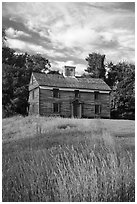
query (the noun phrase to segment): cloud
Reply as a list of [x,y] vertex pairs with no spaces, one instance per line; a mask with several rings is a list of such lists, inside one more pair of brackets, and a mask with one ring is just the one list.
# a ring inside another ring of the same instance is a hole
[[33,44],[17,39],[12,39],[8,38],[7,40],[8,46],[14,49],[20,49],[22,51],[28,51],[28,52],[32,51],[34,53],[38,53],[45,54],[45,49],[41,46]]
[[72,27],[74,28],[69,28],[66,30],[64,30],[59,33],[58,32],[56,36],[54,32],[49,33],[52,40],[55,44],[60,44],[60,43],[64,45],[64,47],[74,47],[79,45],[77,44],[82,45],[84,45],[91,42],[92,41],[96,39],[95,32],[89,28],[87,27],[84,28],[80,27]]
[[64,70],[64,66],[66,65],[71,66],[75,66],[76,68],[76,75],[83,74],[85,69],[88,68],[84,65],[86,64],[75,63],[75,61],[67,60],[65,61],[57,61],[52,63],[53,68],[57,70],[61,70],[60,71],[62,74]]
[[[29,51],[33,53],[40,52],[48,55],[49,59],[60,62],[66,63],[72,62],[80,66],[79,70],[86,65],[82,61],[92,52],[100,52],[101,54],[105,54],[107,59],[117,61],[127,57],[129,61],[134,59],[135,39],[135,4],[131,2],[109,2],[105,3],[101,2],[63,2],[59,3],[55,2],[32,2],[25,2],[7,3],[3,2],[3,18],[9,18],[14,22],[7,30],[10,45],[16,49],[18,48],[24,50]],[[20,28],[14,27],[14,23],[19,23],[25,27]],[[24,36],[26,41],[15,41],[15,38],[20,38]],[[31,38],[27,38],[27,35],[31,35]]]
[[64,57],[64,54],[56,51],[57,50],[47,49],[44,47],[40,45],[30,43],[17,39],[12,39],[8,38],[7,41],[9,47],[15,49],[17,49],[22,51],[31,53],[35,54],[38,53],[46,56],[50,58],[51,57]]
[[6,33],[7,37],[14,38],[18,38],[22,36],[29,37],[30,37],[30,34],[28,34],[22,31],[19,31],[15,30],[11,27],[10,26],[7,30],[6,28]]

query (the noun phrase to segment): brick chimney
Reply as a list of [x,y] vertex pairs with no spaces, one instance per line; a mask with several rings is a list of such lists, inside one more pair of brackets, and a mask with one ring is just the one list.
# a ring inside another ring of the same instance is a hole
[[77,67],[71,66],[64,66],[65,70],[65,74],[64,72],[65,77],[75,77],[75,68]]

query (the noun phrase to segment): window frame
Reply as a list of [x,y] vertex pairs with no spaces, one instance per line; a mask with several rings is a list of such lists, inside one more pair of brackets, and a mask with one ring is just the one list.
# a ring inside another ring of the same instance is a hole
[[94,94],[94,98],[95,102],[97,100],[99,100],[99,91],[95,91]]
[[[100,104],[95,104],[95,115],[100,115],[101,114],[101,105]],[[98,107],[98,109],[96,109],[96,107]],[[98,111],[97,110],[98,110]]]
[[57,88],[53,88],[53,98],[59,98],[59,89]]
[[75,94],[75,98],[80,98],[80,91],[79,90],[75,90],[74,92]]
[[[57,114],[56,113],[60,113],[60,103],[53,103],[53,113]],[[57,110],[56,110],[57,107]],[[56,106],[57,105],[57,106]],[[56,107],[55,107],[56,106]]]

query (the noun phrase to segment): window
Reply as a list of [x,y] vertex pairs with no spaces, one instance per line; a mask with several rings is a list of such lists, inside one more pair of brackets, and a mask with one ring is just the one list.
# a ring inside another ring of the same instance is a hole
[[34,91],[32,91],[32,99],[34,99]]
[[99,99],[99,92],[94,92],[94,99],[97,100]]
[[53,103],[53,112],[55,113],[59,113],[60,111],[60,104],[56,103]]
[[95,105],[95,114],[100,114],[101,112],[101,106],[99,105]]
[[59,98],[59,89],[53,89],[53,97],[55,98]]
[[75,98],[79,98],[80,96],[79,90],[75,90]]

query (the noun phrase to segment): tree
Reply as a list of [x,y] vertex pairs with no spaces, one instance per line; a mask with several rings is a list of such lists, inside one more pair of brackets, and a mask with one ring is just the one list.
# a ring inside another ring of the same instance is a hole
[[6,64],[2,64],[2,103],[4,114],[4,115],[8,116],[13,114],[14,111],[12,110],[14,109],[13,106],[12,102],[13,94],[13,79],[12,68],[14,68],[10,65]]
[[2,47],[6,46],[6,42],[7,40],[6,35],[5,28],[2,28]]
[[85,71],[89,73],[91,77],[96,78],[100,78],[105,79],[106,70],[104,64],[105,55],[102,55],[98,53],[94,53],[94,51],[91,55],[90,53],[89,55],[86,59],[87,63],[88,61],[88,66],[86,70]]
[[[118,117],[130,119],[134,119],[135,115],[135,65],[124,62],[121,63],[117,63],[119,64],[115,65],[115,70],[117,70],[115,76],[116,74],[115,81],[116,86],[115,84],[116,89],[114,92],[113,96],[112,113],[113,114],[115,113],[117,116]],[[113,72],[112,76],[114,74]],[[113,82],[114,84],[114,79]],[[114,70],[113,71],[114,73]]]
[[33,71],[41,72],[41,71],[45,72],[43,71],[49,70],[49,69],[51,66],[49,60],[42,56],[43,55],[37,54],[35,55],[27,55],[26,60],[26,64],[29,68],[31,66],[33,67]]
[[114,88],[118,81],[118,67],[114,64],[112,63],[114,62],[109,62],[107,65],[107,75],[105,79],[105,81],[110,87],[112,90]]
[[[32,71],[41,72],[47,70],[47,63],[49,67],[49,61],[43,57],[39,55],[39,56],[35,55],[31,56],[26,53],[21,55],[13,53],[10,49],[6,49],[6,55],[4,55],[3,60],[3,73],[2,71],[3,76],[2,80],[3,84],[3,106],[6,110],[7,113],[16,113],[26,115],[29,104],[28,103],[29,92],[28,89],[29,82]],[[7,94],[9,95],[7,99]],[[11,108],[7,108],[7,106],[9,107]]]
[[48,70],[50,71],[46,74],[52,74],[61,75],[59,71],[60,70]]
[[28,103],[29,92],[28,87],[32,71],[40,72],[48,70],[50,66],[50,64],[49,60],[38,54],[36,55],[30,55],[26,53],[21,54],[17,54],[14,50],[6,46],[3,46],[2,49],[2,100],[3,110],[6,116],[9,116],[15,114],[15,113],[20,114],[26,115],[29,104]]

